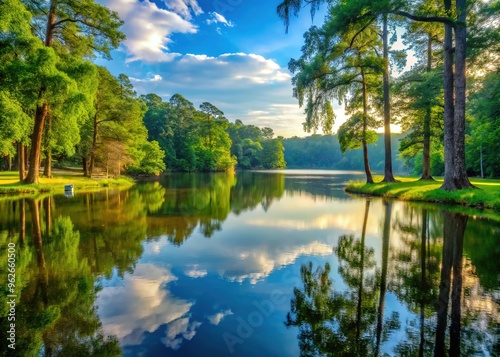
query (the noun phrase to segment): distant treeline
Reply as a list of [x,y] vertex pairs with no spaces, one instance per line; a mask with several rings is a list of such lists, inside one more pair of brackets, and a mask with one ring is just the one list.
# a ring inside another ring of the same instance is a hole
[[[282,140],[285,151],[285,159],[288,168],[318,168],[342,170],[364,170],[362,149],[347,151],[342,155],[337,135],[311,135],[313,136],[303,138],[295,137]],[[369,159],[371,170],[382,172],[384,168],[384,151],[383,134],[378,134],[376,142],[368,146],[369,150]],[[392,134],[392,154],[394,170],[399,173],[408,173],[412,171],[414,164],[410,162],[407,162],[400,158],[398,149],[400,144],[400,139],[405,136],[401,134]]]
[[149,140],[157,141],[165,154],[164,162],[167,168],[172,171],[192,172],[196,171],[209,172],[216,172],[232,170],[235,166],[244,169],[281,169],[286,167],[281,138],[273,139],[274,134],[271,128],[260,128],[253,125],[244,125],[240,120],[236,120],[234,124],[229,122],[222,111],[209,102],[202,103],[197,110],[191,102],[178,93],[172,96],[168,102],[164,102],[157,94],[149,94],[141,98],[148,108],[144,117],[144,123],[148,130]]

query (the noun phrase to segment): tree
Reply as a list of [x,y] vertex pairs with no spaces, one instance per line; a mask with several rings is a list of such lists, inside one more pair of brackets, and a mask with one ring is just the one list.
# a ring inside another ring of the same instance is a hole
[[[355,12],[351,18],[353,23],[378,14],[393,14],[402,16],[413,21],[444,24],[445,29],[444,46],[444,116],[445,176],[442,189],[447,190],[462,189],[472,187],[468,179],[465,167],[465,121],[466,85],[467,15],[471,8],[467,7],[466,0],[456,0],[454,8],[451,0],[444,0],[444,12],[434,9],[424,2],[411,2],[395,0],[381,2],[377,1],[367,2],[366,12]],[[297,15],[304,3],[311,5],[311,14],[315,13],[321,3],[338,4],[336,1],[318,0],[307,1],[285,0],[278,7],[278,13],[288,27],[291,14]],[[455,49],[453,53],[453,30],[455,34]],[[495,3],[485,7],[495,8]],[[453,72],[453,65],[455,65],[455,76]],[[489,11],[490,16],[496,11]],[[494,26],[498,25],[493,20]],[[339,5],[347,5],[343,3]]]
[[286,163],[284,157],[284,149],[281,138],[276,139],[267,139],[262,142],[262,150],[260,154],[260,160],[264,168],[269,169],[286,169]]
[[59,56],[62,60],[58,67],[75,83],[66,94],[55,97],[49,99],[50,112],[47,116],[43,143],[45,158],[45,164],[43,175],[51,178],[52,156],[58,157],[71,156],[75,153],[75,146],[81,141],[80,129],[89,121],[95,112],[93,103],[98,87],[98,71],[96,66],[89,61],[81,59],[75,56]]
[[500,88],[500,72],[496,71],[488,74],[479,90],[471,96],[471,101],[470,112],[472,116],[471,121],[471,131],[467,148],[468,169],[472,172],[481,176],[500,177],[500,158],[498,154],[500,147],[500,99],[498,95]]
[[200,105],[200,111],[197,117],[200,123],[198,133],[198,142],[196,145],[196,149],[198,161],[197,164],[198,169],[202,171],[226,171],[233,168],[237,162],[236,157],[231,155],[231,141],[226,129],[228,125],[228,120],[224,117],[224,113],[216,107],[210,103],[205,102]]
[[[111,48],[116,48],[124,36],[118,29],[122,24],[116,13],[109,10],[105,7],[90,0],[83,1],[76,1],[72,0],[64,1],[51,0],[50,2],[43,3],[27,0],[27,7],[32,13],[34,18],[32,23],[36,31],[41,35],[47,48],[54,48],[56,52],[65,51],[82,56],[92,56],[96,52],[101,53],[108,57]],[[38,183],[42,138],[46,120],[50,110],[49,106],[50,92],[60,85],[60,80],[55,80],[48,74],[44,74],[39,85],[30,155],[30,166],[25,182],[30,183]],[[49,57],[45,58],[53,65],[57,62],[54,52],[52,61]],[[47,65],[40,68],[45,69]]]
[[106,68],[99,66],[98,71],[99,83],[94,101],[93,119],[86,123],[85,134],[85,142],[80,146],[89,148],[84,153],[85,171],[86,175],[92,177],[96,165],[106,170],[106,176],[110,171],[115,176],[119,176],[123,167],[135,163],[140,163],[142,154],[139,148],[147,139],[147,131],[142,122],[145,109],[144,103],[135,97],[135,91],[123,91],[123,81],[126,76],[121,77],[122,83],[116,78],[112,76]]
[[[312,28],[305,34],[306,42],[303,48],[303,56],[298,60],[291,60],[289,66],[292,73],[296,73],[292,80],[295,95],[299,100],[300,105],[307,99],[305,128],[317,128],[320,122],[331,127],[333,120],[333,112],[330,102],[333,98],[346,102],[346,110],[351,116],[339,132],[339,141],[344,149],[355,148],[360,144],[363,148],[364,167],[368,184],[373,182],[368,157],[368,142],[375,138],[367,129],[378,125],[370,116],[371,105],[380,85],[379,75],[383,70],[383,62],[376,54],[379,43],[377,32],[373,25],[369,23],[361,29],[353,28],[348,32],[340,34],[330,28],[336,28],[335,18],[328,17],[322,29]],[[356,137],[360,139],[349,144],[347,141]]]
[[37,58],[38,50],[42,45],[41,41],[32,35],[30,26],[31,16],[22,3],[17,0],[7,0],[0,3],[0,128],[0,155],[12,158],[17,150],[18,154],[19,181],[24,180],[26,164],[24,152],[25,146],[29,144],[29,137],[33,124],[31,116],[32,112],[31,108],[35,105],[36,99],[33,94],[35,77],[37,73],[33,73],[33,65]]
[[[382,17],[381,25],[382,49],[383,54],[382,61],[377,71],[382,74],[383,82],[383,111],[384,133],[385,156],[384,175],[383,182],[395,182],[392,166],[391,134],[390,127],[391,121],[389,83],[389,49],[388,26],[388,10],[386,6],[370,1],[353,1],[349,2],[323,1],[331,4],[330,15],[326,20],[325,27],[332,33],[329,35],[332,42],[339,41],[345,41],[350,42],[350,47],[352,47],[358,37],[365,31],[373,31],[377,18]],[[285,0],[278,7],[278,15],[285,21],[285,25],[288,27],[291,9],[296,16],[302,5],[302,1],[295,1]],[[321,111],[325,112],[325,124],[331,128],[330,119],[330,113],[331,109],[328,102],[315,100],[312,105],[317,107],[322,106]],[[311,15],[313,16],[322,1],[314,0],[306,3],[311,4]],[[323,46],[323,50],[329,51],[329,45],[327,41]],[[316,116],[318,109],[315,109],[313,115]],[[373,181],[367,177],[368,182]],[[324,58],[328,61],[328,57]]]
[[166,167],[163,159],[165,155],[164,151],[161,149],[157,141],[145,141],[140,144],[138,148],[141,155],[139,162],[137,164],[133,164],[128,167],[128,171],[134,173],[134,172],[150,174],[154,175],[158,175],[166,170]]
[[263,127],[265,128],[261,128],[262,137],[265,139],[272,139],[274,135],[274,133],[273,129],[268,127]]

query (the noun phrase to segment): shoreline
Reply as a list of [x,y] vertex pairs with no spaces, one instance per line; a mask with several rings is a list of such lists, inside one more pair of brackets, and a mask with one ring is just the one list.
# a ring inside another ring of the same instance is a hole
[[70,170],[59,170],[54,173],[52,178],[40,177],[40,183],[36,184],[26,184],[19,182],[18,172],[8,171],[0,172],[0,198],[27,197],[45,194],[63,194],[65,185],[70,184],[74,186],[73,193],[98,191],[107,188],[128,188],[134,186],[136,183],[134,179],[127,176],[123,176],[117,179],[107,178],[98,179],[85,177],[79,172],[75,173]]
[[423,202],[435,204],[450,205],[473,208],[480,210],[488,209],[495,213],[500,213],[500,180],[471,179],[471,183],[473,183],[476,188],[464,190],[450,191],[441,190],[442,180],[430,181],[421,181],[417,178],[397,177],[400,182],[394,183],[387,183],[377,182],[373,184],[358,181],[354,182],[349,182],[345,188],[345,192],[353,194],[380,197],[415,202]]

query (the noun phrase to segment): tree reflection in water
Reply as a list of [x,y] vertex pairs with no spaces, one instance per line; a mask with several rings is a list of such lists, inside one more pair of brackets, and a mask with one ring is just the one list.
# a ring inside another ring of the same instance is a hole
[[384,322],[385,293],[387,284],[387,263],[390,237],[391,205],[386,203],[384,226],[383,232],[382,271],[376,269],[374,250],[365,246],[366,234],[370,203],[367,199],[366,204],[361,237],[357,238],[353,235],[344,235],[339,237],[338,245],[335,250],[339,263],[339,273],[347,287],[347,291],[336,291],[330,278],[330,266],[327,262],[324,267],[318,267],[314,272],[312,263],[302,266],[301,275],[303,289],[295,288],[291,304],[291,311],[287,316],[286,327],[299,327],[299,345],[302,356],[373,356],[379,354],[380,344],[388,338],[391,332],[399,328],[398,315],[394,313]]
[[[399,238],[399,246],[391,248],[390,242],[391,232],[392,203],[383,202],[385,210],[382,232],[381,269],[376,266],[374,250],[365,246],[366,228],[370,204],[367,200],[360,238],[350,235],[340,236],[335,252],[338,259],[338,273],[347,287],[346,292],[335,287],[330,277],[331,267],[329,263],[314,269],[312,263],[302,266],[301,275],[303,287],[295,287],[290,310],[285,323],[287,327],[298,327],[301,356],[379,356],[391,333],[398,330],[407,336],[393,346],[390,355],[403,356],[467,356],[480,354],[486,350],[493,351],[496,347],[473,327],[474,315],[479,313],[469,309],[464,310],[464,298],[467,290],[464,286],[464,270],[468,263],[463,255],[464,234],[467,224],[467,216],[459,213],[443,212],[441,217],[430,215],[427,209],[408,211],[405,219],[396,218],[393,229]],[[387,292],[393,293],[413,313],[402,322],[396,312],[388,314],[384,311]],[[442,232],[435,229],[436,224],[444,227]],[[406,321],[404,327],[399,324]]]
[[[120,356],[121,350],[116,337],[104,336],[94,303],[97,291],[95,287],[95,279],[87,262],[79,253],[80,235],[67,215],[54,218],[52,197],[41,200],[35,199],[26,199],[27,205],[22,200],[19,206],[19,237],[16,258],[16,291],[17,295],[16,306],[16,350],[7,350],[7,344],[2,344],[0,351],[1,355],[19,356]],[[25,238],[27,224],[31,224],[31,239]],[[1,325],[2,331],[7,331],[8,319],[2,319]],[[25,208],[29,208],[29,214],[26,214]]]

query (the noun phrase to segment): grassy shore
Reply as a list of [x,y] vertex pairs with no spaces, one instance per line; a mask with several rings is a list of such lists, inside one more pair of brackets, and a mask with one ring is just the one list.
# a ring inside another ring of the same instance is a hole
[[19,182],[18,173],[9,171],[0,172],[0,195],[36,195],[44,193],[64,193],[64,185],[73,183],[75,192],[84,192],[96,190],[107,187],[129,187],[134,185],[134,181],[127,177],[123,177],[116,179],[92,179],[83,176],[82,172],[73,170],[54,170],[52,178],[46,178],[40,177],[40,184],[26,184]]
[[[346,188],[346,192],[359,194],[363,194],[403,200],[451,204],[482,208],[489,208],[500,212],[500,180],[476,179],[470,181],[478,188],[450,192],[439,189],[442,184],[442,178],[435,181],[421,181],[414,177],[396,177],[401,182],[393,183],[382,183],[368,184],[361,182],[350,182]],[[375,181],[381,180],[383,177],[375,177]]]

